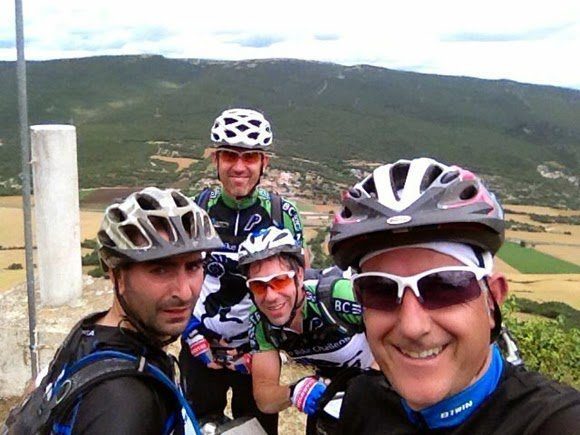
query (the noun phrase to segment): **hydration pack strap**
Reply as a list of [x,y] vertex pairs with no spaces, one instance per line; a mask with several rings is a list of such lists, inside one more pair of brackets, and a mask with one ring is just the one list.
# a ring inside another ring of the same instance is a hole
[[171,393],[186,413],[197,433],[201,434],[195,415],[181,391],[167,375],[154,365],[147,362],[143,356],[139,357],[116,351],[100,351],[86,356],[67,369],[62,381],[57,384],[47,407],[48,412],[44,416],[48,422],[49,417],[63,418],[67,416],[79,397],[95,385],[109,379],[125,376],[134,376],[154,379]]
[[282,213],[282,201],[281,196],[274,192],[270,192],[271,208],[271,217],[274,225],[279,228],[284,228],[284,225]]
[[206,188],[202,190],[198,196],[195,201],[203,210],[207,210],[207,206],[210,198],[212,189],[210,188]]

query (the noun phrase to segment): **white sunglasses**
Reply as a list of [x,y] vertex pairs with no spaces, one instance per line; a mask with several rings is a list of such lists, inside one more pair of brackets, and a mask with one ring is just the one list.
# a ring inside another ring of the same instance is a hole
[[364,307],[378,309],[385,311],[393,311],[401,304],[405,289],[410,288],[419,301],[428,309],[436,309],[470,301],[477,298],[481,294],[482,288],[480,282],[484,277],[489,275],[489,271],[485,269],[471,266],[448,266],[429,270],[410,276],[401,276],[379,272],[367,272],[354,275],[351,280],[357,299]]

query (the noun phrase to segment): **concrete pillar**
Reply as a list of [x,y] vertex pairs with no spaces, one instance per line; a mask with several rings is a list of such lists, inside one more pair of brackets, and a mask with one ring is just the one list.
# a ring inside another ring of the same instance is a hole
[[82,292],[82,272],[80,238],[80,220],[78,186],[76,130],[74,126],[66,125],[39,125],[31,127],[31,147],[33,175],[34,211],[36,235],[38,272],[41,304],[53,306],[65,304],[80,297]]

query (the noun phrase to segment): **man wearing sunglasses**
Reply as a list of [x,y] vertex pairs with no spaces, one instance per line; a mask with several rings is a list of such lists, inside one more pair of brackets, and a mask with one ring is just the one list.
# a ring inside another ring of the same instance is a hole
[[252,304],[244,279],[238,269],[238,247],[248,234],[271,225],[289,229],[297,243],[302,244],[302,227],[300,217],[294,205],[283,198],[258,186],[262,174],[269,162],[268,152],[271,148],[273,137],[270,124],[260,112],[247,109],[232,109],[224,111],[214,122],[210,132],[213,145],[212,159],[222,186],[212,189],[206,189],[197,196],[196,202],[207,211],[217,231],[224,243],[222,249],[213,252],[205,267],[206,274],[200,299],[194,310],[194,320],[183,339],[180,360],[187,384],[188,397],[201,420],[222,418],[228,389],[233,388],[232,409],[234,417],[256,416],[268,433],[277,433],[277,415],[263,414],[258,410],[252,395],[251,358],[248,334],[249,324],[249,311]]
[[[251,318],[250,340],[254,351],[252,368],[254,397],[261,410],[267,413],[276,413],[293,405],[299,410],[308,414],[307,433],[315,433],[315,418],[309,418],[318,412],[317,404],[326,388],[323,378],[331,379],[347,367],[367,368],[372,364],[373,359],[362,329],[361,307],[356,303],[350,282],[340,276],[330,275],[327,288],[323,283],[327,279],[324,275],[317,281],[304,282],[304,261],[303,250],[288,230],[271,227],[249,236],[239,247],[239,265],[247,277],[246,283],[251,293],[256,309]],[[280,374],[281,368],[279,350],[283,350],[298,363],[314,366],[317,371],[316,376],[308,376],[290,385],[280,385]]]
[[342,433],[391,433],[516,434],[579,433],[580,395],[577,391],[510,364],[501,355],[495,343],[501,324],[500,306],[507,296],[507,282],[502,274],[493,272],[493,256],[504,241],[504,216],[499,203],[474,174],[456,166],[448,166],[427,158],[403,160],[382,166],[349,190],[343,198],[343,208],[336,216],[331,232],[330,251],[339,266],[357,268],[360,272],[352,277],[357,299],[361,303],[368,342],[382,373],[370,373],[356,378],[349,386],[341,410]]

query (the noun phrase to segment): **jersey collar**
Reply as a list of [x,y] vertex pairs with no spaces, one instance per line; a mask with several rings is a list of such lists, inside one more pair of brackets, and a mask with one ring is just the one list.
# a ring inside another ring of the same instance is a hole
[[492,361],[486,373],[476,382],[457,394],[420,411],[415,411],[411,409],[404,399],[400,399],[404,409],[410,421],[415,424],[420,426],[424,424],[430,429],[437,429],[453,427],[459,425],[465,421],[484,403],[488,396],[494,392],[500,380],[503,371],[504,363],[497,345],[492,345]]
[[240,199],[237,199],[231,196],[222,188],[221,196],[226,206],[233,209],[245,209],[255,204],[258,197],[258,189],[257,187],[253,189],[250,195],[247,196]]

